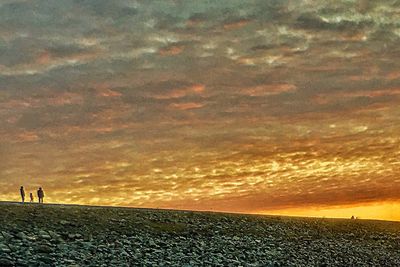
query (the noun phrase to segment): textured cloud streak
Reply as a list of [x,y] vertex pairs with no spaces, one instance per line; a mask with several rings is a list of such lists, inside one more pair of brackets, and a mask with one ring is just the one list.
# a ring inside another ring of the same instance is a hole
[[0,3],[0,199],[15,199],[18,187],[23,183],[30,191],[39,186],[46,187],[48,200],[58,202],[259,212],[320,207],[360,206],[381,202],[399,202],[400,178],[400,124],[399,23],[400,5],[395,1],[231,1],[128,1],[70,0],[49,2],[40,0],[24,1],[11,0]]

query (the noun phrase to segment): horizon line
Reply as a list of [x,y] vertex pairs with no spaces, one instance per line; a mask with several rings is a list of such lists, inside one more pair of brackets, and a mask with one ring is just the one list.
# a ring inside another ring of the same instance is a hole
[[141,207],[129,206],[103,205],[78,204],[76,203],[57,203],[51,202],[47,203],[29,202],[24,202],[0,200],[0,205],[12,204],[13,205],[30,205],[59,206],[76,207],[99,208],[110,208],[125,209],[148,210],[168,211],[183,212],[188,212],[211,213],[234,215],[261,216],[266,217],[281,217],[299,219],[317,219],[322,220],[326,219],[360,221],[358,220],[367,221],[374,221],[385,222],[400,223],[400,221],[393,220],[377,219],[362,218],[356,217],[356,219],[353,219],[345,217],[337,217],[315,216],[310,215],[308,216],[300,216],[296,215],[280,214],[254,213],[239,212],[218,210],[198,210],[184,209],[162,208]]

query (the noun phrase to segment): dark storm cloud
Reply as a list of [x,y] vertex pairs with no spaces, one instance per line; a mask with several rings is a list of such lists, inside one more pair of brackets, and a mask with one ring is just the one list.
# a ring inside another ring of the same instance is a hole
[[1,163],[0,184],[7,190],[34,177],[34,183],[44,185],[54,191],[53,200],[99,204],[103,195],[111,188],[116,194],[104,199],[104,204],[181,207],[197,207],[199,198],[206,208],[223,202],[221,208],[245,211],[258,200],[257,210],[283,206],[335,204],[393,199],[394,195],[387,184],[397,189],[400,185],[392,179],[398,172],[397,158],[400,90],[399,53],[399,4],[395,1],[227,1],[142,1],[70,0],[49,2],[44,0],[18,1],[0,2],[0,154],[8,156]]

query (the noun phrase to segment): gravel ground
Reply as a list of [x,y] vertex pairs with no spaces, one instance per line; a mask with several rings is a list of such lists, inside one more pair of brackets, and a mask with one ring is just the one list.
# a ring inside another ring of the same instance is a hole
[[400,223],[383,221],[300,218],[180,211],[76,206],[0,203],[0,266],[235,266],[400,266]]

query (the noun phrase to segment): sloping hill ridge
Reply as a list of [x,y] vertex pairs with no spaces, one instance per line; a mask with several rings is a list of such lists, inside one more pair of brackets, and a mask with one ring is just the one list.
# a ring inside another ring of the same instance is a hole
[[104,207],[0,203],[0,266],[235,266],[400,266],[400,223],[396,222],[359,220],[302,218],[181,211]]

